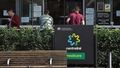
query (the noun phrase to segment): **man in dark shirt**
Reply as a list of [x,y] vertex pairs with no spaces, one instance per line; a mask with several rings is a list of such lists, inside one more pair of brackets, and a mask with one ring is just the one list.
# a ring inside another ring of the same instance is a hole
[[9,25],[7,26],[12,27],[20,28],[20,17],[16,15],[15,14],[13,10],[11,9],[9,10],[8,11],[8,15],[10,16],[9,21]]
[[69,17],[68,17],[66,22],[69,24],[76,25],[85,25],[84,18],[84,16],[78,12],[80,11],[79,7],[76,7],[74,10],[74,12],[70,13]]

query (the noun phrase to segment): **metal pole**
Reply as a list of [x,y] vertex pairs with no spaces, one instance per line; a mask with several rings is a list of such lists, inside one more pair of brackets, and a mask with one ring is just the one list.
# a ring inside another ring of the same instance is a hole
[[97,38],[95,34],[95,41],[96,39],[95,44],[95,68],[97,68]]
[[85,11],[86,9],[85,4],[85,0],[83,0],[83,14],[85,17]]
[[110,17],[110,23],[112,27],[114,25],[113,18],[113,0],[109,0],[110,4],[110,10],[111,8]]
[[[86,13],[86,7],[85,2],[87,1],[83,0],[83,14],[85,17]],[[86,24],[86,19],[85,21],[85,26]]]
[[31,23],[33,29],[33,0],[31,0],[31,7],[30,5],[31,9]]
[[16,0],[16,14],[20,16],[20,0]]
[[66,12],[66,1],[64,0],[64,24],[66,24],[66,18],[65,20]]
[[95,7],[95,11],[93,12],[95,12],[94,17],[94,25],[98,24],[96,23],[97,17],[97,0],[95,0],[94,5],[95,5],[94,9]]
[[95,55],[95,67],[93,68],[97,68],[97,49],[98,51],[97,46],[98,46],[97,43],[97,33],[94,33],[94,40],[95,52],[94,51]]
[[[98,47],[97,42],[97,33],[93,34],[95,35],[95,68],[97,68],[97,45]],[[97,13],[97,8],[96,3],[97,5],[97,0],[95,0],[94,4],[95,6],[95,12],[94,10],[95,14],[94,18],[95,20],[94,21],[94,25],[96,25],[97,15],[96,17]],[[97,32],[97,31],[96,30],[96,32]]]
[[109,68],[112,68],[112,53],[110,51],[109,56]]
[[45,6],[45,0],[43,0],[43,13],[41,14],[44,14]]

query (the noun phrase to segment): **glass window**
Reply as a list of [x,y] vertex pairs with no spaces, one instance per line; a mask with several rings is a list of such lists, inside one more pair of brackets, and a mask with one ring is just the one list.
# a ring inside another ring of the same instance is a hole
[[20,16],[21,18],[21,25],[38,25],[39,23],[39,17],[43,14],[44,10],[43,6],[44,8],[44,0],[0,0],[0,26],[1,24],[5,25],[6,20],[8,17],[9,16],[5,14],[7,14],[7,10],[10,8],[14,10],[16,14]]
[[[44,0],[20,0],[21,2],[20,2],[20,6],[19,6],[21,11],[20,14],[21,14],[21,18],[22,20],[21,20],[21,23],[22,25],[39,25],[39,18],[40,16],[43,15],[44,9],[43,7],[44,7]],[[23,20],[27,19],[26,21]],[[29,20],[28,19],[29,19]],[[27,20],[28,20],[28,21]]]
[[15,9],[15,0],[0,0],[0,25],[4,25],[8,23],[7,21],[8,15],[7,14],[7,10],[10,8]]
[[74,6],[79,6],[81,10],[81,13],[83,13],[83,0],[47,0],[47,6],[46,4],[47,8],[48,10],[49,8],[50,14],[54,19],[54,24],[66,24],[66,19],[69,14],[73,9],[74,8],[76,7]]
[[64,20],[65,10],[65,0],[47,0],[47,4],[46,7],[50,12],[51,17],[52,16],[54,20],[54,24],[64,24]]
[[95,6],[94,2],[96,1],[94,0],[0,0],[0,18],[4,18],[8,16],[3,16],[3,10],[7,10],[9,8],[13,8],[15,10],[16,14],[20,16],[21,18],[21,25],[39,25],[39,18],[43,13],[45,9],[48,9],[50,11],[50,15],[52,16],[54,20],[54,24],[66,24],[66,19],[70,12],[75,6],[79,6],[81,10],[81,13],[85,15],[86,13],[86,8],[94,8]]
[[85,3],[86,8],[95,8],[95,0],[86,0]]
[[119,4],[120,6],[120,0],[113,0],[113,20],[115,25],[120,25],[120,9]]
[[96,3],[97,7],[96,11],[97,9],[96,18],[96,23],[100,25],[111,25],[112,19],[112,13],[111,15],[112,10],[112,8],[111,10],[112,5],[110,0],[97,0]]
[[85,0],[85,15],[86,19],[85,17],[86,21],[86,25],[94,25],[95,19],[95,0]]
[[[97,12],[100,14],[97,14],[100,15],[99,18],[96,19],[100,20],[98,22],[98,24],[109,25],[120,25],[119,21],[120,23],[120,6],[119,8],[120,1],[118,0],[97,0],[96,5],[97,3]],[[101,16],[101,19],[98,19],[100,18]],[[101,15],[101,13],[102,13],[102,14]],[[104,16],[104,17],[103,18],[103,16]],[[100,24],[100,22],[101,22],[101,23]],[[97,15],[96,15],[96,16],[97,16]]]

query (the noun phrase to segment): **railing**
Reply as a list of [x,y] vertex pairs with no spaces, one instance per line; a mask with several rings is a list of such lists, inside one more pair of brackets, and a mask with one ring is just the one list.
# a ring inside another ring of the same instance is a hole
[[[120,25],[100,25],[96,27],[100,27],[111,28],[120,28]],[[41,26],[39,25],[20,25],[21,28],[26,28],[30,27],[35,28],[39,28]],[[0,29],[1,28],[7,27],[7,25],[0,25]],[[55,26],[55,25],[54,24],[54,26]]]
[[[34,27],[32,28],[36,27],[34,28],[39,28],[41,26],[39,25],[20,25],[21,28]],[[0,29],[1,28],[7,27],[7,25],[0,25]]]
[[99,27],[110,28],[120,28],[120,25],[103,25],[99,26],[96,27]]

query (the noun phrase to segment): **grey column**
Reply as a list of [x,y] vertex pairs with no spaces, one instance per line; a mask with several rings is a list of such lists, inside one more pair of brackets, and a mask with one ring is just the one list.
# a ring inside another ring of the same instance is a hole
[[16,0],[16,14],[20,16],[20,0]]

